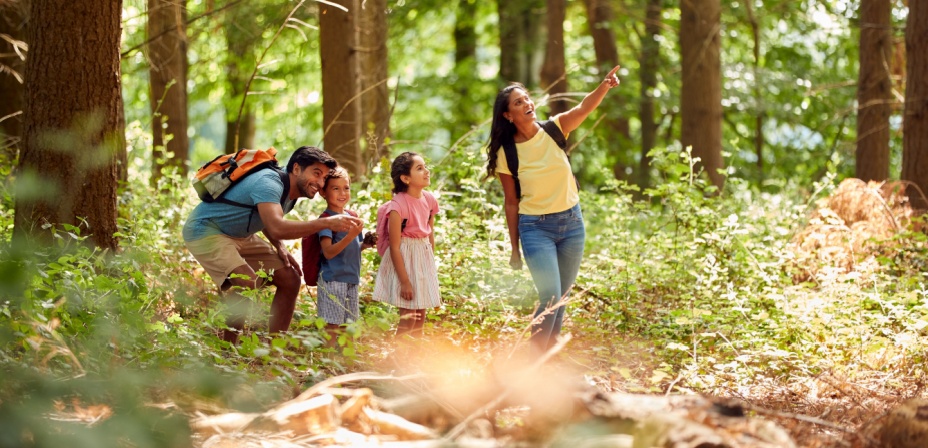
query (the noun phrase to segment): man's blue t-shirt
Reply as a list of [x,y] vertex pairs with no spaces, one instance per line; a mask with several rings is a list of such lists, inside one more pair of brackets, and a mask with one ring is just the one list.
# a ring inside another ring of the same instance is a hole
[[[183,237],[185,241],[194,241],[208,236],[221,234],[237,238],[243,238],[263,230],[264,226],[256,209],[246,208],[218,202],[208,203],[202,202],[194,208],[183,227]],[[264,169],[249,175],[231,187],[225,193],[224,198],[249,206],[270,202],[279,204],[284,188],[280,175],[273,169]],[[296,201],[287,198],[283,207],[284,215],[292,210]]]
[[[364,237],[360,234],[351,242],[337,255],[331,259],[326,259],[323,255],[321,258],[320,274],[325,282],[330,282],[335,281],[350,284],[360,284],[361,247]],[[332,239],[332,244],[336,244],[347,236],[347,232],[338,232],[333,234],[332,230],[328,229],[323,229],[317,233],[318,238],[327,237]],[[327,214],[332,215],[339,214],[330,210],[326,210]]]

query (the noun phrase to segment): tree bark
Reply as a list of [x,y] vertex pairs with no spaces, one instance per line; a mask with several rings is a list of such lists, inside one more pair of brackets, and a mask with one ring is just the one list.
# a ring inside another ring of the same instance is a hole
[[150,72],[149,72],[153,143],[152,184],[156,184],[161,175],[163,167],[175,167],[180,175],[186,176],[186,163],[188,156],[189,141],[187,135],[188,120],[187,115],[187,93],[186,89],[188,64],[186,53],[186,2],[182,0],[148,0],[148,24]]
[[545,21],[545,0],[497,0],[498,8],[500,35],[500,77],[504,83],[515,81],[522,82],[529,90],[538,86],[538,75],[544,55],[544,48],[540,46],[539,42],[543,33],[542,25]]
[[[612,5],[609,0],[584,0],[589,24],[589,31],[593,39],[596,61],[599,75],[603,77],[614,67],[619,64],[618,50],[616,44],[616,37],[612,25],[614,14]],[[624,179],[628,177],[626,170],[628,164],[626,150],[630,141],[630,133],[628,119],[616,112],[607,111],[603,124],[608,134],[608,140],[613,143],[609,147],[611,152],[610,156],[613,161],[613,173],[616,179]]]
[[362,96],[363,125],[361,131],[366,144],[364,165],[367,167],[385,157],[389,157],[389,149],[386,143],[390,135],[390,101],[388,84],[388,47],[387,4],[386,0],[367,0],[361,10],[360,45],[362,50],[360,54],[360,74],[361,90],[365,92]]
[[892,52],[891,12],[892,6],[890,0],[861,0],[860,13],[859,73],[857,95],[858,104],[856,162],[856,177],[866,181],[882,181],[889,178],[889,142],[890,138],[889,119],[891,112],[891,81],[890,72]]
[[907,192],[913,207],[924,211],[928,206],[928,201],[925,196],[928,192],[928,3],[921,1],[910,1],[905,36],[907,61],[906,68],[905,111],[903,121],[903,160],[902,179],[912,182],[918,188],[910,187]]
[[254,49],[255,43],[260,39],[260,30],[256,29],[254,19],[248,16],[246,9],[238,6],[228,13],[224,26],[226,41],[228,48],[226,63],[226,73],[227,85],[230,95],[225,104],[227,128],[225,144],[225,153],[233,153],[243,148],[255,149],[255,116],[252,107],[247,103],[241,108],[242,103],[245,99],[245,86],[254,68],[255,60]]
[[67,224],[76,225],[99,248],[116,249],[118,243],[115,236],[117,211],[115,154],[118,130],[118,102],[120,94],[120,33],[122,0],[75,0],[64,2],[49,0],[31,0],[30,21],[41,26],[28,26],[27,39],[31,48],[26,63],[24,126],[24,144],[20,165],[21,181],[30,182],[33,196],[18,195],[16,201],[14,238],[22,239],[50,233],[44,228]]
[[454,36],[455,44],[455,77],[453,85],[456,97],[455,101],[456,119],[452,125],[452,142],[456,140],[469,131],[480,122],[480,106],[471,93],[471,87],[479,82],[476,75],[477,65],[476,53],[477,49],[476,19],[477,13],[477,0],[458,0],[455,22]]
[[10,161],[14,160],[22,141],[23,102],[25,57],[27,52],[26,45],[24,41],[27,18],[27,7],[26,0],[14,0],[4,2],[0,1],[0,34],[8,36],[8,38],[0,38],[0,153],[4,154],[4,159]]
[[639,118],[641,122],[641,147],[637,180],[637,184],[641,192],[650,187],[650,165],[651,159],[649,153],[655,145],[658,127],[655,117],[653,92],[657,85],[657,72],[659,64],[659,45],[658,38],[661,26],[662,0],[649,0],[646,7],[645,30],[642,39],[639,66],[640,89],[639,112]]
[[357,41],[357,31],[359,2],[355,0],[336,0],[337,4],[347,8],[347,12],[327,4],[319,4],[320,49],[322,70],[323,126],[325,133],[323,139],[325,150],[337,160],[352,176],[357,177],[366,173],[361,158],[359,139],[361,132],[361,112],[359,96]]
[[681,28],[680,33],[682,73],[681,110],[682,119],[681,142],[684,147],[692,147],[692,155],[700,159],[698,166],[704,169],[715,186],[721,189],[726,178],[718,171],[723,168],[721,134],[722,115],[721,98],[720,24],[720,0],[689,0],[681,3]]
[[546,26],[547,30],[546,49],[544,62],[540,73],[541,87],[547,91],[551,98],[548,103],[551,117],[566,111],[571,107],[564,96],[568,90],[567,86],[563,23],[566,15],[566,0],[547,0]]

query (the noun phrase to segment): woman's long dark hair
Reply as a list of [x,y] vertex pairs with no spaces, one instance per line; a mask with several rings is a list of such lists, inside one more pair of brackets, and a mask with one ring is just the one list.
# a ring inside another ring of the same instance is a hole
[[520,83],[514,82],[500,90],[496,98],[493,109],[493,115],[490,134],[490,138],[487,149],[487,174],[486,178],[491,178],[496,175],[497,159],[498,152],[504,143],[512,142],[517,131],[515,125],[505,118],[503,114],[508,111],[509,97],[513,90],[520,89],[527,92],[525,87]]

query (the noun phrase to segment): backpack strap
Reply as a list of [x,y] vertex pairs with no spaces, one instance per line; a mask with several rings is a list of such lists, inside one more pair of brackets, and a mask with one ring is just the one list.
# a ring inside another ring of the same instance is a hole
[[566,152],[568,151],[567,140],[558,126],[553,120],[546,120],[544,121],[539,121],[538,123],[547,134],[557,143],[560,148]]
[[[283,184],[283,191],[279,201],[282,209],[289,196],[290,187],[289,178],[289,174],[278,168],[275,163],[273,166],[269,165],[271,167],[277,172]],[[254,215],[258,210],[257,205],[249,205],[227,199],[222,195],[213,202],[218,202],[230,205],[249,209],[251,210],[246,229],[250,230],[250,226]]]
[[514,140],[503,142],[504,155],[510,172],[515,184],[516,195],[517,199],[521,199],[521,188],[518,176],[519,162],[517,150]]

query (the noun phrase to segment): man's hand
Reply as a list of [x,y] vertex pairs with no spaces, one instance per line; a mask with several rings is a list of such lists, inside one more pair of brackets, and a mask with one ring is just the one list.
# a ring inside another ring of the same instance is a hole
[[356,237],[363,229],[364,221],[358,218],[345,214],[341,214],[324,218],[319,218],[326,221],[327,227],[334,232],[346,232],[350,233],[353,231]]
[[283,242],[278,242],[277,247],[277,252],[279,257],[282,261],[285,267],[291,267],[297,270],[300,275],[302,275],[299,263],[297,262],[295,258],[289,251],[286,246]]

